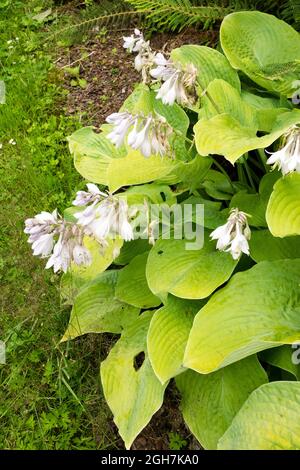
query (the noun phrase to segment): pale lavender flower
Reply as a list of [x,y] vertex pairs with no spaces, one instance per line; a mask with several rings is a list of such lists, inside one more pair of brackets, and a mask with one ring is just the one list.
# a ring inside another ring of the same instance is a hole
[[242,252],[249,256],[249,246],[248,241],[251,237],[251,233],[247,219],[247,214],[235,208],[231,210],[230,214],[227,221],[224,225],[218,227],[210,234],[211,240],[217,240],[217,244],[216,247],[218,250],[230,252],[234,260],[238,260]]
[[300,171],[300,127],[294,126],[285,134],[285,144],[282,148],[275,152],[271,153],[271,155],[266,162],[274,167],[272,168],[278,168],[282,173],[284,175],[295,171],[299,173]]

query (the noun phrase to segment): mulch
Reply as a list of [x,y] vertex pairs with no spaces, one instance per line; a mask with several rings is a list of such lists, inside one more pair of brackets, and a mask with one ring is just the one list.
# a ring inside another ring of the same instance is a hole
[[[123,47],[122,36],[131,34],[131,30],[127,31],[110,33],[104,36],[88,40],[85,44],[71,47],[67,55],[63,49],[63,56],[57,58],[56,65],[64,75],[64,87],[68,90],[67,103],[65,111],[67,115],[79,115],[83,124],[98,127],[103,123],[108,115],[119,110],[125,98],[133,91],[134,85],[140,81],[140,74],[134,70],[134,55],[128,53]],[[184,44],[200,44],[217,43],[217,34],[213,31],[201,31],[194,29],[188,29],[178,34],[172,33],[162,33],[152,36],[151,45],[154,50],[163,50],[167,52]],[[80,77],[86,81],[86,88],[72,85],[73,77],[66,71],[66,67],[74,67],[80,65]]]

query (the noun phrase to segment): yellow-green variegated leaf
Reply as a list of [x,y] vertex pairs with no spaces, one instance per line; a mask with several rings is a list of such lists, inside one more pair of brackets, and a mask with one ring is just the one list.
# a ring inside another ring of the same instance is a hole
[[203,99],[203,103],[199,113],[199,120],[208,119],[216,115],[227,113],[238,121],[242,126],[254,129],[258,127],[258,123],[257,110],[242,99],[240,91],[222,79],[214,79],[209,85],[207,89],[208,96],[207,93]]
[[164,383],[184,370],[182,365],[185,348],[194,317],[202,304],[198,301],[190,301],[169,296],[167,304],[155,312],[151,321],[147,339],[147,347],[150,361],[153,369],[156,375],[162,383]]
[[[199,154],[204,155],[217,154],[222,155],[233,164],[240,156],[249,151],[258,148],[264,148],[270,145],[284,133],[288,129],[293,125],[300,122],[300,110],[295,110],[289,111],[277,107],[268,122],[259,115],[259,111],[245,102],[237,90],[227,83],[221,80],[216,80],[209,85],[207,92],[215,104],[214,106],[206,96],[205,106],[199,115],[200,121],[194,126],[195,138],[195,143]],[[258,131],[265,131],[267,126],[270,132],[260,137],[256,136]]]
[[267,376],[255,355],[250,357],[210,374],[203,375],[193,371],[188,371],[176,378],[176,383],[182,395],[181,408],[185,422],[197,439],[205,449],[216,449],[218,441],[231,423],[235,415],[252,392],[257,388],[268,381]]
[[146,275],[146,265],[148,256],[148,252],[145,252],[133,258],[127,266],[122,269],[119,273],[116,289],[116,295],[117,299],[140,308],[149,308],[158,306],[161,302],[159,298],[152,293],[148,286]]
[[101,333],[105,332],[116,333],[121,333],[124,327],[137,318],[139,313],[139,309],[120,301],[115,298],[115,288],[119,271],[114,270],[110,270],[101,274],[95,280],[91,282],[77,295],[72,309],[68,326],[62,340],[63,341],[72,339],[87,333]]
[[178,62],[184,65],[192,64],[197,68],[201,85],[199,88],[199,96],[208,86],[211,81],[219,78],[224,80],[240,91],[240,81],[237,73],[230,65],[226,57],[216,50],[205,46],[193,45],[184,45],[179,48],[172,50],[171,57],[174,62]]
[[123,186],[137,185],[157,180],[168,184],[172,184],[180,181],[180,176],[176,174],[177,163],[169,157],[163,158],[157,155],[153,155],[146,159],[139,151],[129,150],[128,154],[125,157],[116,159],[111,159],[110,163],[107,169],[107,182],[102,184],[108,184],[110,191],[114,192]]
[[264,175],[261,180],[259,186],[259,192],[254,194],[252,193],[248,193],[244,190],[240,191],[233,196],[230,203],[230,208],[234,208],[238,207],[242,211],[248,214],[248,221],[250,226],[257,227],[267,227],[266,217],[265,217],[268,201],[273,189],[273,186],[277,180],[280,176],[280,174],[277,170]]
[[[114,416],[114,420],[127,449],[129,449],[132,443],[137,436],[148,423],[153,415],[162,405],[164,392],[166,385],[162,385],[152,369],[147,353],[146,346],[146,339],[152,312],[144,312],[135,322],[131,323],[123,333],[121,338],[111,350],[106,360],[101,363],[101,377],[105,398]],[[142,353],[146,354],[142,364],[134,359]]]
[[211,160],[200,158],[198,155],[194,160],[187,162],[172,159],[168,157],[162,158],[156,155],[146,158],[138,151],[133,150],[129,150],[125,156],[121,154],[117,154],[115,149],[106,138],[103,134],[96,134],[90,126],[77,131],[68,138],[69,142],[70,150],[74,157],[75,166],[79,173],[86,179],[92,182],[105,185],[113,192],[123,186],[144,184],[155,180],[162,183],[173,184],[181,181],[188,182],[193,179],[198,184],[203,178],[207,172],[211,164]]
[[300,383],[285,381],[281,382],[273,382],[263,385],[252,393],[233,420],[231,425],[219,441],[218,449],[223,450],[300,450]]
[[259,356],[261,361],[264,362],[288,372],[294,376],[298,380],[300,380],[300,344],[295,344],[293,345],[286,345],[276,348],[269,349],[265,351],[261,352]]
[[79,266],[74,263],[72,263],[67,273],[63,274],[61,281],[61,296],[65,303],[72,304],[78,292],[94,279],[98,275],[106,270],[108,266],[110,266],[114,259],[116,254],[121,248],[123,244],[123,240],[119,239],[107,239],[108,245],[105,249],[101,248],[98,242],[89,237],[84,237],[84,244],[89,250],[92,256],[92,263],[88,266]]
[[256,11],[252,12],[238,12],[228,15],[223,21],[221,27],[220,34],[222,49],[233,67],[242,71],[249,76],[252,80],[268,90],[277,92],[290,97],[296,91],[293,87],[294,82],[299,79],[300,71],[300,40],[299,33],[286,23],[271,15]]
[[145,200],[146,200],[154,204],[159,204],[166,203],[170,205],[176,203],[176,195],[169,186],[155,183],[150,183],[152,184],[147,184],[129,187],[127,190],[122,193],[122,195],[126,195],[128,205],[129,204],[144,204]]
[[258,262],[266,260],[270,261],[278,259],[291,259],[300,258],[300,236],[289,237],[281,238],[275,237],[267,230],[256,230],[251,232],[251,238],[249,242],[250,250],[250,255],[254,261]]
[[125,157],[118,153],[115,148],[103,134],[96,134],[90,126],[79,130],[74,133],[68,138],[70,150],[74,157],[74,163],[77,170],[84,178],[92,182],[109,186],[110,191],[115,191],[123,186],[146,183],[157,179],[164,180],[169,183],[173,183],[181,179],[173,173],[176,166],[175,161],[168,158],[163,159],[158,156],[153,156],[146,158],[138,151],[130,150]]
[[291,235],[300,235],[300,173],[292,173],[283,177],[275,183],[273,192],[270,197],[266,213],[266,217],[269,229],[272,234],[277,237],[285,237]]
[[114,264],[124,266],[130,262],[133,258],[142,253],[150,251],[151,246],[149,243],[148,239],[137,238],[136,240],[132,240],[128,242],[124,242],[119,255],[114,261]]
[[146,273],[148,284],[153,293],[163,299],[170,293],[178,297],[189,299],[200,299],[205,298],[211,294],[214,290],[225,282],[231,275],[237,263],[229,253],[222,252],[215,250],[215,243],[210,241],[208,232],[204,230],[204,243],[202,249],[188,249],[190,242],[185,239],[158,240],[150,251],[147,264]]
[[201,373],[208,373],[235,362],[259,351],[284,344],[290,344],[300,339],[300,260],[290,260],[264,261],[246,271],[235,274],[227,285],[213,295],[205,306],[196,315],[185,352],[184,365]]

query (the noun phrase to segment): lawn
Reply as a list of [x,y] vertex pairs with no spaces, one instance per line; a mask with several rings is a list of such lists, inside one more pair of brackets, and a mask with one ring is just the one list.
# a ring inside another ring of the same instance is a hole
[[[99,361],[111,343],[111,339],[94,335],[85,336],[72,342],[59,344],[68,321],[70,308],[61,304],[59,290],[60,276],[45,270],[43,261],[33,258],[24,232],[24,219],[44,210],[63,209],[70,204],[77,190],[83,188],[85,184],[74,168],[65,138],[84,124],[99,126],[113,109],[117,111],[139,77],[129,62],[125,65],[126,53],[122,47],[122,32],[109,34],[106,28],[91,28],[89,36],[85,29],[78,37],[70,26],[74,23],[102,14],[103,7],[91,4],[89,8],[75,9],[73,1],[69,6],[55,7],[52,14],[41,20],[35,18],[53,6],[53,2],[33,0],[27,2],[1,1],[0,6],[1,29],[0,78],[6,85],[6,103],[0,107],[0,172],[2,181],[0,226],[1,310],[0,337],[6,344],[7,363],[0,366],[0,414],[1,420],[0,449],[107,449],[124,448],[118,436],[102,394],[99,373]],[[171,394],[169,401],[137,441],[136,448],[178,448],[186,446],[189,435],[189,445],[198,447],[172,403],[178,399]],[[166,43],[170,49],[183,42],[208,42],[213,33],[187,32],[179,38],[175,35],[161,34],[153,38],[159,48]]]
[[1,179],[0,244],[0,450],[108,450],[299,449],[300,370],[299,359],[300,174],[299,35],[300,11],[291,8],[295,0],[281,8],[274,2],[246,6],[250,11],[240,11],[240,2],[230,2],[228,8],[199,0],[0,0],[0,175]]
[[[50,7],[50,2],[32,1],[1,1],[0,6],[1,29],[0,78],[6,82],[6,103],[0,108],[0,172],[2,184],[0,225],[1,309],[0,338],[6,342],[7,364],[0,366],[0,420],[1,426],[0,449],[79,449],[116,448],[116,439],[108,420],[109,413],[102,400],[98,370],[98,357],[101,353],[101,339],[97,337],[74,344],[58,344],[68,319],[69,309],[60,304],[59,277],[44,269],[43,263],[31,256],[30,249],[23,231],[25,219],[44,209],[61,208],[69,203],[77,189],[84,185],[74,169],[65,138],[80,125],[80,116],[67,116],[65,111],[67,92],[64,88],[64,75],[53,63],[57,53],[57,43],[45,42],[49,35],[47,23],[32,18]],[[48,27],[58,28],[52,17]],[[69,48],[59,49],[66,54]]]

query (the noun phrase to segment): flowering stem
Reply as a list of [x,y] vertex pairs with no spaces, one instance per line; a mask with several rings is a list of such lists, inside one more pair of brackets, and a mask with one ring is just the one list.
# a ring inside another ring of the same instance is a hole
[[[256,190],[256,189],[252,176],[250,169],[246,160],[245,158],[244,163],[244,164],[246,171],[251,187],[255,190]],[[249,155],[247,154],[246,154],[247,156]]]
[[231,179],[224,168],[222,166],[216,159],[212,157],[212,161],[213,160],[215,166],[221,171],[228,181],[231,187],[233,188],[233,185]]
[[259,155],[261,161],[266,172],[269,172],[269,169],[266,162],[267,158],[265,154],[265,150],[263,149],[258,148],[257,151]]
[[206,95],[217,112],[219,115],[220,113],[220,111],[215,101],[214,100],[205,88],[201,81],[200,81],[198,77],[197,78],[197,82],[202,90],[203,94]]
[[241,163],[237,162],[237,168],[238,178],[240,182],[247,184],[247,181],[245,175],[244,170]]

